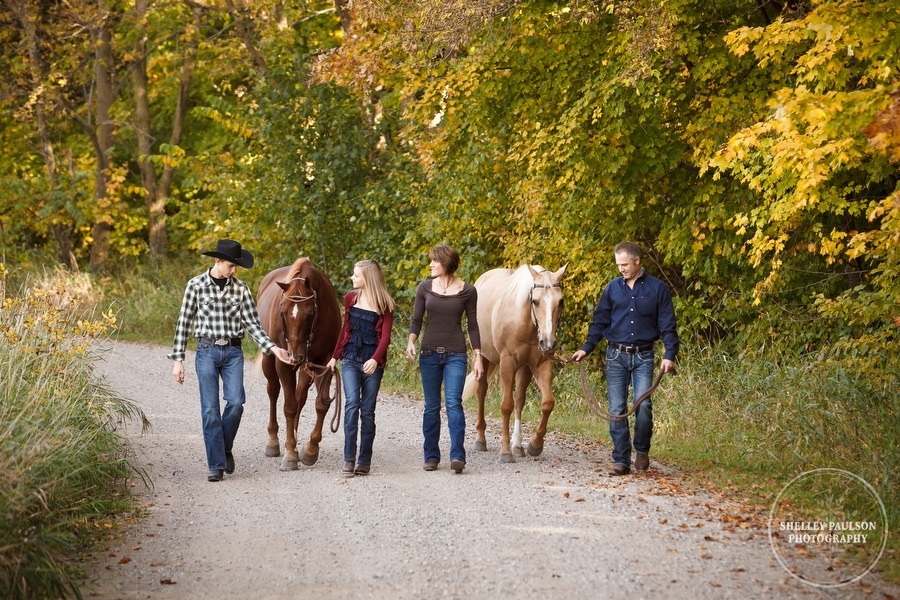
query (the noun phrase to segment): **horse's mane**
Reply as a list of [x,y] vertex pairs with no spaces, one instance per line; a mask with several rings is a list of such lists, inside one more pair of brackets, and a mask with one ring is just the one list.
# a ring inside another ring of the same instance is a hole
[[312,261],[307,257],[297,258],[290,268],[285,278],[284,283],[290,283],[295,277],[300,277],[305,267]]
[[[513,283],[509,291],[517,305],[527,303],[534,283],[534,280],[528,268],[528,264],[522,264],[512,275]],[[546,270],[539,265],[530,265],[537,273]]]

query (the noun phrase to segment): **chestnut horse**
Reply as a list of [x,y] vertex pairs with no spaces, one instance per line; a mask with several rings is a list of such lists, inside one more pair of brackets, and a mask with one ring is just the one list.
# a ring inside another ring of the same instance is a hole
[[[562,280],[566,266],[553,273],[539,266],[523,265],[517,269],[494,269],[483,274],[474,284],[478,292],[477,313],[485,373],[477,383],[470,373],[462,396],[469,399],[474,391],[478,399],[478,415],[475,450],[486,450],[484,410],[484,402],[490,377],[499,370],[502,390],[501,408],[502,420],[500,462],[515,462],[513,451],[519,456],[526,455],[522,445],[521,416],[529,383],[534,377],[541,394],[541,421],[528,445],[528,455],[537,456],[542,452],[549,417],[554,407],[552,388],[553,355],[557,342],[557,324],[563,303]],[[509,433],[510,417],[515,407],[515,422],[511,442]]]
[[[257,304],[261,324],[271,339],[288,352],[293,365],[284,364],[272,355],[262,355],[262,370],[266,378],[270,407],[266,456],[280,456],[276,410],[279,391],[284,389],[284,412],[286,423],[285,453],[280,467],[282,471],[298,469],[298,461],[308,466],[316,464],[324,421],[332,400],[327,397],[333,373],[324,367],[330,359],[337,342],[342,322],[339,302],[330,280],[312,264],[309,258],[301,257],[288,267],[281,267],[267,274],[259,286]],[[298,456],[296,437],[300,413],[305,405],[310,386],[316,378],[316,424],[303,451],[302,457]]]

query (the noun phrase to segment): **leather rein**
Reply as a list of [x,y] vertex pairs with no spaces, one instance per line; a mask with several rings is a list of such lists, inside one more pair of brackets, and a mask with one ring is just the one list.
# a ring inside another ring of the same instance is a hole
[[651,387],[649,388],[635,400],[632,406],[626,413],[619,415],[614,415],[602,409],[594,396],[587,379],[586,370],[582,362],[579,362],[580,375],[582,384],[582,388],[585,400],[594,414],[600,418],[609,422],[615,422],[627,420],[638,408],[642,402],[646,399],[656,390],[666,372],[660,371]]
[[[652,395],[656,390],[661,382],[665,372],[660,371],[652,385],[642,394],[635,400],[632,406],[626,413],[619,415],[614,415],[601,408],[589,385],[587,374],[583,361],[576,362],[579,367],[584,401],[589,407],[595,416],[608,422],[615,422],[627,420],[637,410],[641,403]],[[565,366],[574,361],[572,361],[558,354],[554,354],[551,359],[561,363]],[[674,375],[675,371],[674,368],[669,371]]]
[[[330,390],[326,389],[326,393],[322,399],[323,404],[329,405],[337,399],[335,412],[330,425],[331,432],[336,433],[340,424],[342,410],[341,393],[341,378],[337,376],[326,366],[313,363],[307,359],[302,364],[303,368],[315,382],[318,391],[322,382],[327,374],[331,373],[335,383],[335,391],[332,397],[327,396]],[[283,290],[282,295],[288,300],[296,304],[311,300],[314,302],[312,322],[306,344],[305,356],[309,357],[309,352],[312,342],[318,315],[318,304],[316,291],[309,286],[312,292],[311,296],[287,296]],[[286,348],[290,347],[287,324],[284,311],[281,311],[282,325],[282,331]],[[295,277],[289,281],[306,281],[305,277]],[[294,365],[294,371],[298,369],[301,365]]]

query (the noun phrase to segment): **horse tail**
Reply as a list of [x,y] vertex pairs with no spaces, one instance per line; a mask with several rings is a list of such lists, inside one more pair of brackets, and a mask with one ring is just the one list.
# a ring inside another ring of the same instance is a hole
[[[470,372],[466,378],[462,394],[462,400],[468,400],[474,396],[476,383],[473,372]],[[487,361],[485,361],[485,368],[482,376],[488,381],[497,371],[497,365]]]
[[498,365],[494,363],[488,361],[484,361],[485,365],[483,376],[488,382],[498,371]]
[[254,377],[259,379],[263,378],[263,367],[262,367],[264,352],[258,352],[256,357],[253,361],[252,373]]
[[471,372],[467,375],[462,394],[462,400],[467,400],[473,397],[475,388],[475,381],[474,374]]

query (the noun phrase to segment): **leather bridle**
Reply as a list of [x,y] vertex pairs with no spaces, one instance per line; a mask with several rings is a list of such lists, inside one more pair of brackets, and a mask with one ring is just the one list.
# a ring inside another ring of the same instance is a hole
[[[307,339],[303,362],[307,361],[310,347],[312,342],[316,322],[318,315],[318,304],[316,291],[309,286],[312,292],[311,296],[294,295],[288,296],[285,291],[281,292],[283,297],[293,303],[297,304],[312,300],[314,304],[312,314],[312,321]],[[285,348],[291,348],[290,343],[286,318],[283,309],[281,313],[283,333]],[[301,277],[295,277],[288,282],[299,281],[305,282],[307,278]]]
[[[551,283],[533,283],[533,284],[529,293],[529,305],[532,322],[538,333],[538,337],[540,340],[540,328],[534,310],[534,304],[533,293],[535,289],[542,289],[561,288],[563,287],[561,282],[554,283],[550,282]],[[551,271],[545,269],[542,273]]]

